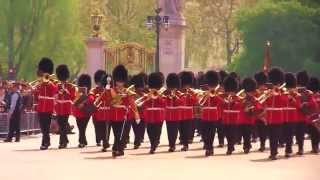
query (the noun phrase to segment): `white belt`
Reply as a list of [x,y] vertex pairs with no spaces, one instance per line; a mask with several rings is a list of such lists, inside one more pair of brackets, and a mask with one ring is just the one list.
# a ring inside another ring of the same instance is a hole
[[201,109],[206,110],[204,109],[211,110],[217,110],[217,107],[204,107]]
[[43,99],[54,100],[55,98],[54,97],[44,96],[38,96],[39,99]]
[[126,109],[126,106],[122,105],[116,105],[112,107],[117,108],[121,108]]
[[170,107],[166,107],[166,109],[171,109],[172,110],[179,109],[179,107],[177,106],[168,106]]
[[240,113],[240,111],[238,110],[225,110],[222,112],[227,113]]
[[72,101],[70,100],[56,100],[57,103],[72,103]]
[[99,110],[110,110],[110,107],[100,107]]
[[180,106],[180,108],[185,109],[193,109],[193,106]]
[[283,108],[283,110],[298,110],[296,108],[292,107],[287,107]]
[[155,107],[151,108],[147,108],[147,110],[163,110],[163,108],[160,108]]
[[266,108],[266,110],[273,111],[280,111],[284,109],[282,108]]

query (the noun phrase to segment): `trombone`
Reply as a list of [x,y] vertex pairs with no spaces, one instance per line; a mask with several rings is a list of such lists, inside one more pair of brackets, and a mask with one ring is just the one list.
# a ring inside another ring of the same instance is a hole
[[151,89],[149,93],[141,97],[136,100],[135,99],[135,104],[139,107],[143,105],[143,103],[150,99],[155,99],[162,95],[166,90],[166,88],[164,87],[160,88],[159,90]]

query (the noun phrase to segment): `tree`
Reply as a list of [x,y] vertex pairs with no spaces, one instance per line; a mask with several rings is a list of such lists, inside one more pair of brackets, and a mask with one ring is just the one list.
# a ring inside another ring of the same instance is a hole
[[243,49],[237,58],[229,67],[230,70],[239,72],[244,75],[247,74],[251,74],[262,69],[264,43],[268,40],[270,40],[272,44],[271,53],[271,59],[272,65],[281,67],[288,71],[297,71],[303,68],[309,70],[311,73],[319,75],[319,71],[315,70],[320,68],[320,64],[314,61],[320,44],[320,26],[315,22],[319,21],[319,10],[310,8],[302,5],[296,1],[284,1],[276,3],[264,2],[260,3],[255,7],[250,9],[246,8],[242,10],[237,14],[236,21],[236,25],[243,39]]
[[35,77],[35,68],[38,61],[42,56],[47,56],[52,58],[56,64],[61,63],[65,63],[69,65],[73,72],[77,72],[83,63],[78,63],[83,60],[84,54],[83,38],[80,31],[79,12],[79,5],[80,0],[70,0],[66,1],[62,0],[49,1],[45,0],[26,0],[22,1],[18,0],[4,0],[0,2],[0,26],[5,28],[0,28],[0,49],[7,57],[7,69],[15,69],[18,76],[28,79],[31,79]]

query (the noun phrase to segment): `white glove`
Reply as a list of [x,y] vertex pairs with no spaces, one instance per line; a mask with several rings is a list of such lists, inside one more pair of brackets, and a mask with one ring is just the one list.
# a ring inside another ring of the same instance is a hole
[[141,120],[142,119],[137,119],[135,120],[136,124],[140,124]]

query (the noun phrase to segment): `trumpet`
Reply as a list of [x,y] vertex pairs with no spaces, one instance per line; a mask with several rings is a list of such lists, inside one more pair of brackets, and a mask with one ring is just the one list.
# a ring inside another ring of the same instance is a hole
[[159,90],[151,89],[149,93],[139,98],[135,101],[135,104],[139,107],[143,105],[143,103],[150,99],[156,99],[163,94],[166,90],[166,88],[164,87],[160,88]]
[[105,87],[103,92],[101,94],[97,95],[97,96],[93,104],[94,104],[95,107],[98,108],[101,106],[102,102],[102,96],[108,91],[106,90],[110,90],[111,88],[111,77],[107,77],[107,83]]
[[200,92],[202,96],[199,101],[199,103],[202,107],[203,106],[205,102],[206,102],[209,97],[213,97],[218,95],[222,93],[220,91],[219,93],[220,85],[217,85],[215,88],[207,90],[208,91],[205,91],[199,90],[203,92]]
[[[262,95],[257,98],[257,99],[260,103],[264,103],[271,95],[275,94],[275,89],[273,88],[271,89],[265,90]],[[282,91],[283,92],[287,92],[287,89],[285,88],[286,84],[287,83],[283,83],[278,89]]]

